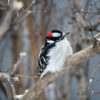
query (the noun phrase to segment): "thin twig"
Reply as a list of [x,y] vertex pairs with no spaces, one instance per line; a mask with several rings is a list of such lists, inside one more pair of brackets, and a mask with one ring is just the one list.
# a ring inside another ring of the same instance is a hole
[[12,75],[14,75],[18,69],[18,68],[21,63],[23,59],[26,55],[26,52],[22,52],[21,51],[20,56],[17,62],[16,63],[15,65],[14,63],[14,68],[11,74]]
[[15,74],[15,76],[25,78],[32,80],[34,79],[34,77],[26,75],[19,74]]

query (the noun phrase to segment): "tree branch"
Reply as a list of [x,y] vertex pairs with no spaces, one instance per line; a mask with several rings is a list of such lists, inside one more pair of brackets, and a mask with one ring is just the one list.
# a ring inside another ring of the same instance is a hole
[[5,73],[0,72],[0,79],[10,79],[10,75]]
[[19,66],[21,63],[24,57],[27,55],[26,52],[22,52],[21,51],[20,56],[17,62],[16,63],[15,65],[14,63],[14,68],[11,73],[11,75],[15,75],[15,74],[17,71],[19,67]]
[[11,23],[14,12],[15,11],[21,9],[23,6],[22,2],[16,1],[14,1],[11,5],[9,10],[6,15],[2,24],[0,27],[0,39],[4,36],[7,31],[9,30]]
[[100,18],[95,22],[91,24],[84,19],[79,13],[76,13],[74,17],[77,21],[78,22],[86,28],[87,30],[91,31],[92,30],[96,30],[98,25],[100,24]]
[[[38,96],[44,89],[48,84],[52,82],[60,76],[69,69],[73,67],[71,66],[77,67],[74,65],[76,65],[82,62],[87,60],[91,57],[96,55],[96,54],[100,53],[100,40],[99,38],[96,44],[95,48],[93,48],[93,45],[90,46],[85,49],[82,50],[78,52],[67,58],[66,64],[66,68],[65,66],[62,71],[55,73],[50,74],[50,73],[45,76],[45,78],[44,76],[42,80],[38,80],[38,82],[29,89],[29,91],[19,100],[30,100],[36,96]],[[35,91],[37,88],[37,93],[35,93]],[[100,35],[100,33],[97,33],[99,34],[95,36],[97,36]]]

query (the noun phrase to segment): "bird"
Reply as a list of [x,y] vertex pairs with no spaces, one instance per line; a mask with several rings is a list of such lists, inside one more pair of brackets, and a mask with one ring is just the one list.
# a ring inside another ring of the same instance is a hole
[[38,71],[38,76],[41,78],[43,78],[48,72],[53,73],[55,73],[61,71],[64,66],[64,64],[66,60],[67,57],[73,54],[73,51],[70,43],[67,38],[67,35],[71,32],[65,33],[64,33],[59,30],[52,30],[50,33],[49,31],[46,37],[45,42],[41,49],[40,48],[40,52],[38,58],[38,63],[37,67]]

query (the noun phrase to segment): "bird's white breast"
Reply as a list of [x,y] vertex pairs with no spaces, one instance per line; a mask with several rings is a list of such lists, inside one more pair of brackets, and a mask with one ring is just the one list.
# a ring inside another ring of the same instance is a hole
[[51,49],[48,54],[48,55],[50,58],[48,63],[49,63],[46,69],[47,71],[52,72],[60,71],[63,67],[65,62],[66,58],[72,54],[73,52],[72,53],[72,48],[69,42],[65,37],[62,41],[56,43],[56,46]]

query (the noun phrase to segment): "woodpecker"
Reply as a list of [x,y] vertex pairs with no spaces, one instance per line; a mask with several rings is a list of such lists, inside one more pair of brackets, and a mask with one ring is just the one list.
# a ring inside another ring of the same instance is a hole
[[40,51],[40,53],[38,59],[38,68],[37,66],[38,70],[38,76],[40,76],[40,78],[41,78],[49,72],[54,73],[59,71],[62,70],[63,67],[67,57],[71,55],[72,55],[73,51],[72,52],[72,48],[69,41],[68,41],[66,37],[68,34],[69,33],[62,33],[61,31],[57,30],[52,30],[52,31],[48,33],[46,37],[45,42]]

